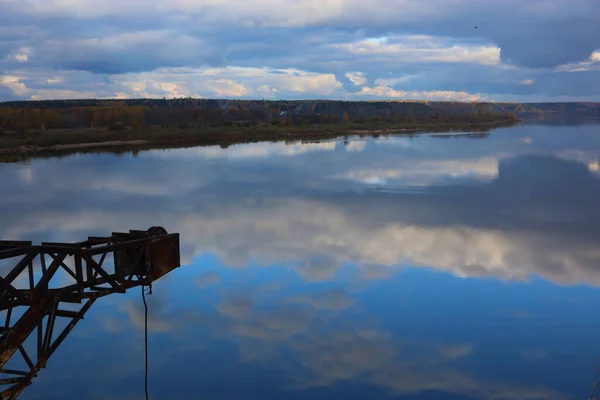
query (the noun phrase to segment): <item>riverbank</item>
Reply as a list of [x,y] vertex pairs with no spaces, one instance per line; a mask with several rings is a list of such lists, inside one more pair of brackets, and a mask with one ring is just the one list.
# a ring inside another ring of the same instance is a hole
[[332,139],[346,135],[413,134],[419,132],[483,131],[498,127],[512,126],[518,121],[502,118],[497,120],[477,122],[444,122],[430,121],[410,123],[402,123],[360,124],[356,123],[340,124],[318,124],[303,126],[277,126],[262,124],[249,127],[228,126],[188,128],[151,126],[132,130],[108,130],[104,128],[97,128],[64,130],[41,130],[24,133],[5,133],[0,136],[0,161],[20,156],[32,156],[43,153],[66,153],[84,150],[113,150],[123,148],[129,151],[137,149],[144,150],[153,148],[219,145],[225,147],[235,144],[266,141],[303,141]]

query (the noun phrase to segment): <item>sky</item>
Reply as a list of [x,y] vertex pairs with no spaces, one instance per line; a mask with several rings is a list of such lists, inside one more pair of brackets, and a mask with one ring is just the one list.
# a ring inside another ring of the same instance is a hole
[[150,0],[106,1],[78,0],[0,0],[0,101],[75,98],[161,98],[188,97],[255,99],[340,99],[344,100],[405,99],[479,101],[600,101],[600,26],[597,22],[600,6],[598,0],[369,0]]

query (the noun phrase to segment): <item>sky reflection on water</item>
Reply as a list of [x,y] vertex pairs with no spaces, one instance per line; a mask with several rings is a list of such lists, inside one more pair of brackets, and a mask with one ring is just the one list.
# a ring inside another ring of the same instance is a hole
[[[89,235],[160,225],[181,234],[183,268],[157,282],[150,303],[150,385],[152,398],[401,399],[576,399],[588,396],[600,348],[596,341],[599,267],[600,126],[526,126],[496,131],[486,138],[396,137],[374,139],[369,137],[309,144],[268,143],[143,152],[137,156],[85,155],[0,165],[0,232],[2,238],[53,241],[77,240]],[[143,311],[139,292],[108,297],[96,304],[21,398],[135,399],[143,397]]]

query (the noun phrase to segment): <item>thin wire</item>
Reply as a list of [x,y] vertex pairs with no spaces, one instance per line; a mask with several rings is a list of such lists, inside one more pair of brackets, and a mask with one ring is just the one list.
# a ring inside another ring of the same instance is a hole
[[145,314],[144,325],[145,329],[144,333],[145,339],[144,337],[145,345],[145,396],[146,400],[149,400],[148,387],[148,309],[145,296],[144,286],[142,286],[142,297],[145,310]]

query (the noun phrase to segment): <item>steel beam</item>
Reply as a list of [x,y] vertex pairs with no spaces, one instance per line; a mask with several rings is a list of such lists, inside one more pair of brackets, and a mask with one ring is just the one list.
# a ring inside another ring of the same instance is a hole
[[[0,311],[6,311],[5,327],[0,327],[0,399],[14,399],[29,385],[40,370],[45,367],[48,360],[97,299],[115,293],[122,293],[131,288],[148,285],[154,280],[180,266],[179,234],[169,234],[162,228],[153,227],[147,231],[131,231],[127,233],[115,233],[109,237],[91,237],[84,241],[73,243],[45,243],[35,246],[25,241],[0,241],[0,259],[14,259],[14,266],[4,277],[0,277]],[[28,367],[28,371],[4,368],[7,363],[19,355]],[[59,271],[63,271],[72,283],[59,287],[53,287],[54,279]],[[36,349],[25,349],[24,342],[36,330],[37,344]],[[79,311],[66,311],[60,307],[61,303],[80,304]],[[55,332],[57,319],[68,320],[66,327],[60,332]],[[16,309],[21,309],[20,318],[12,318]],[[108,254],[112,254],[112,264],[107,262]],[[52,261],[46,266],[46,255]],[[92,256],[100,256],[100,261],[96,261]],[[3,386],[10,386],[1,392]]]

